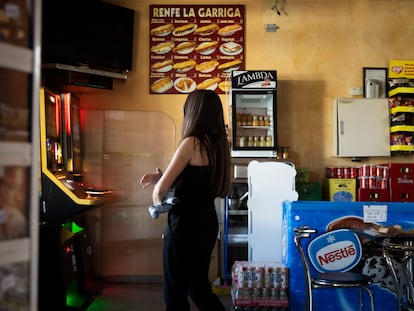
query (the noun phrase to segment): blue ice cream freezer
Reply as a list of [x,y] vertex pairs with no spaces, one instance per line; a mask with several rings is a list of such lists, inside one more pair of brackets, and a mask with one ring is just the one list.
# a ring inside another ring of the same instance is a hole
[[[300,257],[294,242],[294,228],[306,225],[318,230],[318,235],[337,229],[366,229],[372,227],[376,230],[380,228],[386,230],[390,228],[401,228],[398,230],[412,230],[414,226],[414,203],[364,202],[300,201],[292,202],[284,201],[283,205],[282,240],[282,262],[290,268],[290,309],[297,311],[304,309],[305,282],[304,271]],[[374,296],[375,310],[397,310],[397,302],[396,293],[392,277],[387,267],[381,251],[381,244],[370,239],[360,238],[361,259],[349,270],[361,272],[372,277],[374,282],[371,286]],[[314,291],[314,309],[320,311],[335,310],[358,310],[359,295],[356,289],[318,289]],[[307,247],[310,241],[302,241],[305,251],[311,254],[312,248]],[[369,305],[368,297],[364,297],[364,305]],[[315,269],[311,267],[313,274]]]

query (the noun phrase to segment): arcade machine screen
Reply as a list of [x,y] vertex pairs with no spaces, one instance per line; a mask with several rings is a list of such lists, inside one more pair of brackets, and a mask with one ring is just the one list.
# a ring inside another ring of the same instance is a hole
[[73,174],[74,179],[80,182],[81,181],[82,169],[81,146],[80,119],[80,110],[78,97],[72,93],[62,93],[63,107],[63,119],[64,125],[63,129],[64,133],[64,166],[67,173]]

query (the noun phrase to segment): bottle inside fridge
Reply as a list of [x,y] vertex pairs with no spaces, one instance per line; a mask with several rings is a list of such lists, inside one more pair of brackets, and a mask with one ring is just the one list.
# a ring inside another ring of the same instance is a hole
[[232,157],[277,157],[277,126],[276,103],[277,92],[276,91],[276,71],[232,71],[232,78],[231,102],[232,120]]

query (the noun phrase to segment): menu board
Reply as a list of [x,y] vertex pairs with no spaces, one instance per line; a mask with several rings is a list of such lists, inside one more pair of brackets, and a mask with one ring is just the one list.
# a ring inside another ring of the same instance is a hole
[[221,93],[226,93],[231,87],[230,75],[233,70],[245,70],[245,17],[245,5],[150,5],[150,84],[150,94],[182,94],[189,93],[197,89],[209,89]]

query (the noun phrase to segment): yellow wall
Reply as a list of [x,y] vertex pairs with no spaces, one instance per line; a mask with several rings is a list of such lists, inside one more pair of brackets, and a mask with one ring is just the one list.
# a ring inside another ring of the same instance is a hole
[[[199,0],[194,4],[244,4],[246,8],[246,69],[277,69],[279,82],[278,107],[278,137],[279,145],[290,146],[290,156],[297,166],[310,167],[312,172],[311,178],[316,181],[324,178],[325,166],[340,165],[355,165],[348,159],[340,159],[332,157],[332,102],[335,97],[350,97],[349,91],[351,87],[362,87],[362,67],[387,67],[390,59],[414,59],[414,24],[413,20],[414,0],[281,0],[279,9],[286,12],[279,16],[271,10],[274,0],[247,0],[207,1]],[[159,4],[159,1],[129,0],[107,0],[110,2],[134,9],[136,13],[135,35],[133,69],[126,81],[115,81],[114,91],[104,91],[92,89],[80,89],[82,108],[99,109],[146,110],[162,111],[171,116],[177,126],[177,143],[179,138],[183,103],[186,95],[149,95],[149,4]],[[368,163],[389,162],[413,162],[413,156],[367,159]],[[266,33],[264,23],[276,23],[280,28],[275,33]],[[162,4],[185,3],[169,0],[163,0]]]

